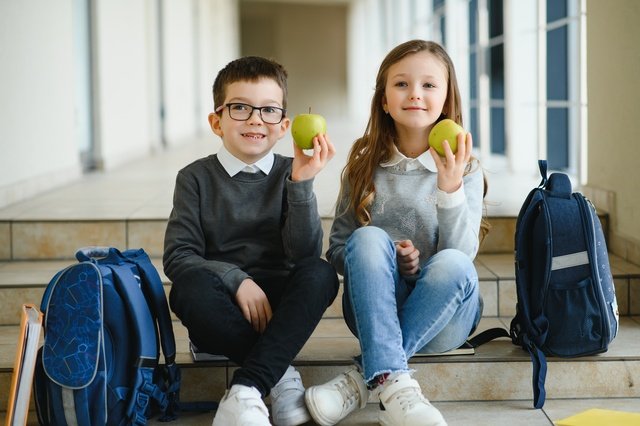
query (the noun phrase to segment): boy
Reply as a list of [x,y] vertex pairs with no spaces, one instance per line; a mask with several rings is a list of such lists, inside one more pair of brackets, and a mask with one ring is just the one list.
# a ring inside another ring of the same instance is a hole
[[190,339],[201,350],[224,355],[239,365],[214,417],[213,426],[269,425],[269,415],[262,398],[271,393],[273,423],[279,426],[299,425],[311,419],[304,404],[304,392],[299,373],[290,365],[336,296],[338,285],[336,271],[321,258],[322,230],[312,186],[314,177],[334,155],[335,148],[325,134],[315,137],[313,155],[309,156],[294,144],[295,158],[273,154],[272,148],[285,134],[291,122],[286,115],[286,72],[280,64],[261,57],[244,57],[231,62],[220,71],[213,85],[214,111],[208,116],[211,130],[223,140],[223,146],[218,153],[196,161],[179,171],[176,182],[173,207],[165,234],[164,271],[173,283],[170,295],[170,306],[188,330]]

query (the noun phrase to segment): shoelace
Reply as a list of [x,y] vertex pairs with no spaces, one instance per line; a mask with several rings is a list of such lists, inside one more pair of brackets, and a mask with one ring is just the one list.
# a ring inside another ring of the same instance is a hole
[[359,400],[360,396],[358,390],[357,392],[358,387],[357,385],[350,376],[344,374],[344,378],[339,382],[335,384],[342,397],[347,409],[349,408]]
[[392,395],[392,398],[398,400],[399,404],[403,411],[406,411],[419,404],[425,404],[430,405],[429,401],[424,397],[417,387],[411,386],[400,389]]

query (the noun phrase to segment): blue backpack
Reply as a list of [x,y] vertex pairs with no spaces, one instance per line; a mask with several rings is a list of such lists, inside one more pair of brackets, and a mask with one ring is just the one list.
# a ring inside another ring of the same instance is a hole
[[540,159],[539,164],[542,182],[530,192],[519,213],[516,224],[515,243],[515,268],[517,299],[516,314],[511,323],[509,332],[503,329],[490,329],[471,339],[471,344],[476,346],[497,337],[509,337],[530,354],[533,366],[533,391],[535,408],[542,408],[545,400],[546,356],[565,357],[578,357],[605,352],[617,334],[619,317],[614,285],[609,263],[606,242],[600,221],[592,204],[579,192],[572,193],[571,182],[565,173],[553,173],[547,179],[547,162]]
[[[168,306],[160,277],[143,249],[120,252],[114,248],[86,248],[78,251],[76,257],[79,262],[57,273],[46,288],[41,305],[44,316],[44,344],[38,354],[34,386],[34,394],[38,418],[40,425],[144,425],[151,412],[152,400],[162,413],[162,422],[175,419],[179,406],[180,372],[175,362],[175,341]],[[159,364],[159,342],[164,356],[164,365]]]

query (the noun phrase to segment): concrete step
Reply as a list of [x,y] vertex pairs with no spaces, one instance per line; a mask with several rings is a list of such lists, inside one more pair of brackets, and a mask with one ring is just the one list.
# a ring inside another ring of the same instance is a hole
[[[414,377],[419,381],[426,396],[433,401],[525,401],[523,409],[530,406],[532,396],[531,383],[531,363],[527,353],[506,339],[500,339],[479,347],[474,355],[415,357],[410,360],[410,367],[415,370]],[[640,316],[622,318],[619,334],[606,353],[594,356],[570,359],[549,358],[546,385],[547,396],[551,399],[580,398],[640,398]],[[351,366],[353,357],[359,353],[359,346],[341,318],[329,318],[323,320],[294,362],[307,386],[325,382]],[[194,362],[188,350],[187,330],[178,322],[174,322],[178,352],[177,361],[182,371],[181,401],[220,400],[236,367],[233,363],[225,361],[207,362]],[[18,330],[16,326],[1,326],[0,331],[0,406],[6,407],[9,381],[11,376]],[[491,327],[507,327],[511,318],[484,318],[480,324],[478,332]]]
[[[22,303],[40,304],[45,287],[56,272],[75,262],[72,260],[33,260],[29,261],[0,261],[0,325],[15,325],[19,323],[20,307]],[[485,304],[483,313],[485,317],[511,316],[515,314],[516,297],[515,276],[512,254],[480,254],[474,262],[479,275],[480,289]],[[615,255],[610,255],[610,261],[616,287],[619,308],[621,315],[640,315],[640,266],[632,264]],[[341,292],[325,314],[326,318],[342,318]],[[151,258],[164,283],[166,294],[170,289],[170,282],[163,272],[160,258]]]
[[[91,220],[36,220],[28,221],[22,220],[0,221],[0,260],[49,260],[73,258],[78,248],[88,246],[111,246],[121,248],[144,248],[150,256],[161,257],[163,253],[164,235],[167,219],[126,219],[109,220],[93,219]],[[492,229],[481,247],[481,253],[513,252],[513,238],[515,226],[515,218],[491,218]],[[327,250],[332,218],[323,218],[324,244],[323,252]]]
[[[73,258],[78,248],[88,246],[112,246],[122,248],[144,248],[150,256],[162,257],[163,252],[164,236],[167,218],[145,218],[125,219],[96,215],[91,219],[39,219],[35,217],[29,220],[21,219],[2,220],[0,214],[0,260],[49,260]],[[489,217],[491,229],[480,247],[480,254],[499,253],[513,253],[516,217]],[[323,253],[327,250],[332,219],[326,216],[322,221],[324,233]],[[607,215],[601,215],[601,220],[606,231],[608,224]]]

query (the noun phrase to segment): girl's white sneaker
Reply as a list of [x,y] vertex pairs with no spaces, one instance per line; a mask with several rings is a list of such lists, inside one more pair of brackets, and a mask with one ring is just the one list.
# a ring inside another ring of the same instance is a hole
[[448,426],[438,409],[433,406],[423,395],[419,383],[415,380],[407,373],[401,373],[396,375],[391,375],[381,386],[379,397],[380,403],[379,421],[381,425],[388,426]]
[[311,387],[306,390],[305,399],[308,409],[315,422],[322,426],[329,426],[334,425],[358,408],[364,408],[368,400],[369,394],[363,376],[358,370],[354,368],[338,376],[325,384]]

